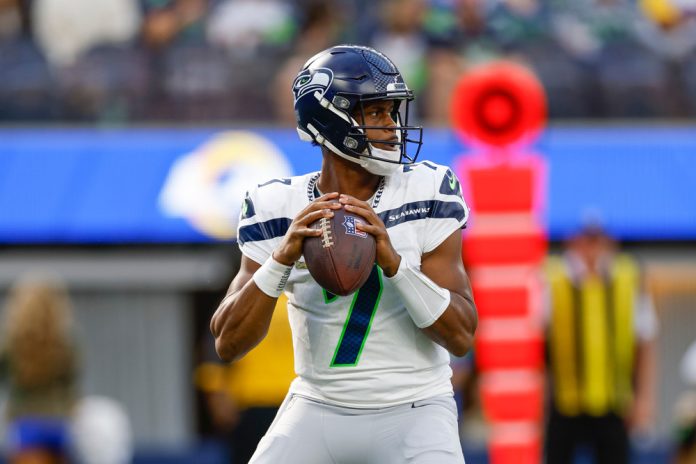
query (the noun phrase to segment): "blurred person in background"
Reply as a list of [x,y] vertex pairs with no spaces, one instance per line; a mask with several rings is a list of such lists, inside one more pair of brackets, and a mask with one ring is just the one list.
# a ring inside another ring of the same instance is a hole
[[39,279],[26,279],[16,284],[10,293],[3,322],[3,337],[0,358],[0,372],[8,391],[6,416],[8,421],[7,449],[10,464],[46,464],[66,462],[69,450],[69,420],[78,397],[77,386],[80,361],[75,341],[71,303],[64,288],[55,282]]
[[31,35],[30,12],[28,2],[20,0],[0,0],[0,42],[12,40],[18,37]]
[[640,15],[635,27],[637,40],[647,50],[658,59],[662,68],[660,87],[660,97],[664,101],[662,114],[681,118],[696,114],[696,65],[696,13],[696,3],[692,0],[638,0]]
[[333,43],[340,42],[346,28],[347,18],[351,17],[349,9],[345,5],[330,1],[318,0],[305,0],[298,5],[298,13],[299,29],[290,54],[276,74],[273,83],[273,97],[276,122],[289,127],[295,127],[296,121],[293,105],[292,94],[287,91],[287,83],[293,80],[297,71],[309,57],[328,47]]
[[429,0],[423,23],[423,29],[428,45],[428,49],[424,56],[423,92],[426,96],[422,100],[420,109],[424,120],[433,125],[447,126],[450,122],[450,100],[455,87],[462,74],[469,65],[497,57],[498,53],[491,40],[486,14],[489,8],[484,0]]
[[135,39],[139,30],[141,18],[138,0],[101,0],[97,2],[90,0],[33,0],[32,6],[34,33],[48,61],[53,67],[58,69],[72,66],[88,51],[97,46],[104,44],[118,44],[129,43]]
[[696,464],[696,389],[681,394],[675,404],[673,413],[675,424],[675,452],[673,464]]
[[425,96],[421,105],[422,116],[429,124],[445,126],[450,123],[451,113],[451,98],[457,83],[466,68],[467,62],[452,49],[445,47],[432,47],[426,56],[428,75],[423,92]]
[[[132,62],[120,60],[115,52],[104,54],[104,50],[124,50],[134,47],[141,22],[140,0],[31,0],[33,33],[41,53],[41,60],[28,56],[18,59],[16,73],[25,74],[18,87],[28,87],[24,91],[30,101],[37,101],[44,107],[43,116],[60,119],[87,120],[118,118],[117,114],[126,112],[122,96],[127,88],[136,87],[133,81],[126,78],[137,72]],[[37,61],[33,66],[28,65],[33,61]]]
[[547,22],[548,16],[548,4],[539,0],[499,0],[491,3],[486,20],[488,24],[490,34],[502,52],[507,54],[519,52],[523,53],[529,48],[543,43],[549,40],[549,35]]
[[120,402],[105,396],[94,395],[81,398],[74,411],[71,424],[72,450],[72,457],[75,464],[127,464],[132,461],[133,451],[133,443],[132,430],[129,417],[125,408]]
[[424,32],[424,23],[427,11],[427,4],[425,0],[385,0],[381,5],[380,23],[373,31],[373,35],[370,40],[370,45],[381,51],[392,59],[402,74],[405,81],[414,92],[420,92],[425,85],[426,75],[426,55],[428,50],[426,36]]
[[147,47],[152,50],[162,50],[173,44],[190,43],[200,43],[205,41],[205,24],[209,5],[209,0],[140,0],[144,16],[141,31],[142,39]]
[[212,9],[206,32],[209,43],[225,49],[231,54],[246,56],[262,55],[266,50],[263,48],[286,48],[295,35],[296,24],[292,2],[285,0],[222,0]]
[[675,425],[675,451],[674,464],[696,464],[696,341],[694,341],[686,351],[682,359],[680,367],[681,377],[688,386],[688,390],[680,395],[675,404],[673,413]]
[[658,55],[668,60],[681,61],[688,59],[696,48],[696,3],[692,0],[639,0],[638,5],[640,13],[639,19],[636,23],[636,34],[638,38],[648,48]]
[[632,0],[562,0],[554,3],[549,20],[553,37],[562,49],[571,57],[580,61],[590,61],[597,60],[604,47],[608,44],[616,42],[631,42],[634,38],[634,25],[638,13]]
[[616,244],[598,223],[588,223],[568,241],[563,257],[550,257],[548,271],[550,286],[550,316],[547,338],[549,354],[550,400],[546,433],[546,462],[550,464],[572,463],[576,449],[581,445],[590,446],[598,464],[627,464],[629,460],[629,432],[645,433],[652,424],[654,401],[655,352],[654,343],[657,331],[657,320],[651,299],[645,291],[637,265],[630,256],[618,253]]
[[270,426],[283,400],[294,377],[292,341],[287,311],[287,299],[283,296],[277,302],[267,336],[260,345],[242,359],[232,364],[221,364],[214,349],[214,340],[207,334],[206,360],[195,369],[195,382],[198,389],[204,394],[205,404],[217,439],[223,441],[231,456],[234,463],[247,463],[251,458],[259,442]]
[[52,114],[52,82],[48,65],[41,51],[34,41],[32,2],[25,0],[0,0],[0,120],[28,120],[45,119]]

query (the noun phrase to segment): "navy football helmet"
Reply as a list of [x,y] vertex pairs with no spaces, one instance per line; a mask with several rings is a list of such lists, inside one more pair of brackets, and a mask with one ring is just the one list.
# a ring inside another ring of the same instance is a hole
[[[393,62],[383,54],[369,47],[352,45],[339,45],[318,53],[307,61],[293,83],[294,105],[298,125],[297,129],[301,139],[323,145],[338,155],[365,166],[368,160],[390,163],[394,169],[400,164],[409,164],[415,162],[422,144],[422,127],[408,126],[409,106],[414,97]],[[377,100],[394,100],[394,109],[392,115],[395,125],[389,127],[360,125],[352,116],[357,111],[363,111],[364,103]],[[383,129],[396,131],[398,141],[369,140],[364,129]],[[374,148],[373,143],[395,146],[395,156],[383,156],[392,152]]]

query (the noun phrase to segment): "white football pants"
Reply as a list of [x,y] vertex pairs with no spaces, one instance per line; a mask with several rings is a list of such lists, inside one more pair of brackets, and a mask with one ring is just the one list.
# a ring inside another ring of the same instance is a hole
[[259,444],[250,464],[464,464],[464,459],[458,433],[456,405],[452,397],[443,396],[383,409],[358,409],[333,406],[295,395],[288,395],[268,431]]

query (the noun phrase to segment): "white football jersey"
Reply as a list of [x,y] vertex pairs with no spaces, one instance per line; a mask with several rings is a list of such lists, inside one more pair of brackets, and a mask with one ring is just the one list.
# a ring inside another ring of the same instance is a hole
[[[296,377],[290,389],[293,393],[335,405],[362,408],[386,407],[452,393],[448,352],[425,335],[412,321],[397,292],[376,265],[364,286],[352,295],[341,297],[329,294],[314,281],[301,258],[293,269],[285,289],[293,339]],[[465,226],[469,211],[462,197],[459,183],[451,169],[426,161],[408,166],[383,179],[371,201],[373,208],[383,221],[396,251],[411,264],[419,266],[423,254],[433,250],[455,231]],[[271,180],[250,191],[244,203],[238,231],[238,241],[242,254],[259,263],[263,263],[279,243],[296,215],[319,195],[316,186],[319,172],[302,176]]]

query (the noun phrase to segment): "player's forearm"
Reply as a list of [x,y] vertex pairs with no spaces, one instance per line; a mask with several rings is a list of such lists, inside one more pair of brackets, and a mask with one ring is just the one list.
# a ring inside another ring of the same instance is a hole
[[460,268],[445,276],[435,273],[435,277],[443,283],[437,283],[416,267],[402,260],[394,277],[387,277],[402,298],[405,307],[417,327],[421,328],[432,340],[446,348],[454,355],[462,356],[471,348],[477,324],[477,316],[470,285],[462,266],[458,263]]
[[277,298],[273,298],[261,291],[253,280],[249,280],[242,289],[235,293],[227,296],[220,304],[211,322],[211,330],[215,338],[215,347],[220,358],[227,362],[233,362],[241,358],[263,340],[268,330]]
[[456,356],[463,356],[472,348],[478,321],[476,309],[473,300],[462,296],[454,292],[450,292],[450,304],[438,319],[430,326],[423,328],[423,331],[434,341],[444,347],[451,353]]

